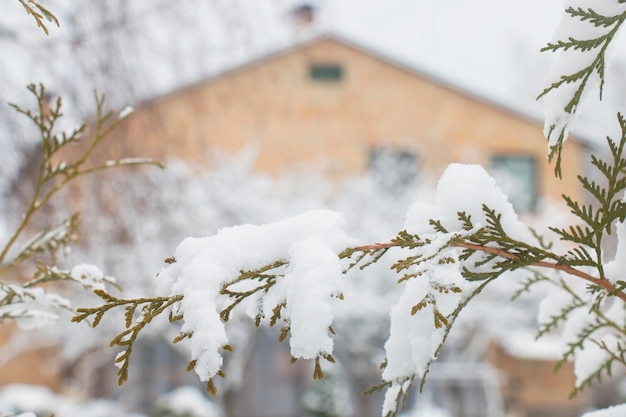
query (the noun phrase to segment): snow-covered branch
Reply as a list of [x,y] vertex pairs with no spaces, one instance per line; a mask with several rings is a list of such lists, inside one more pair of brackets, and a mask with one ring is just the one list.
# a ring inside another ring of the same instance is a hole
[[555,172],[558,177],[562,176],[561,165],[563,143],[567,139],[579,105],[586,94],[598,85],[601,99],[604,86],[609,49],[626,19],[626,3],[619,0],[611,0],[591,3],[579,0],[566,0],[566,9],[555,35],[556,40],[546,45],[542,50],[555,53],[555,58],[549,75],[550,85],[538,96],[545,99],[545,134],[548,139],[549,159],[555,159]]
[[[333,211],[312,211],[264,225],[244,225],[223,229],[209,238],[185,238],[159,276],[159,296],[154,298],[121,300],[101,291],[97,294],[106,301],[104,306],[80,310],[76,322],[95,314],[96,322],[113,307],[127,305],[126,329],[112,343],[131,347],[145,321],[146,312],[131,320],[137,305],[157,302],[158,310],[148,307],[149,317],[169,311],[171,321],[181,321],[180,335],[174,341],[190,344],[190,366],[207,385],[210,392],[215,393],[214,376],[224,376],[222,351],[232,349],[225,326],[235,311],[243,311],[255,324],[281,325],[281,341],[288,338],[293,359],[312,359],[316,362],[314,378],[323,377],[320,360],[333,361],[334,311],[345,297],[342,279],[345,274],[355,274],[385,258],[390,258],[401,289],[399,297],[391,310],[390,336],[385,345],[386,354],[381,387],[388,387],[383,415],[394,415],[415,378],[423,381],[459,314],[490,283],[521,269],[528,270],[528,275],[534,277],[543,269],[542,278],[575,297],[575,305],[557,313],[555,322],[569,320],[568,313],[586,306],[602,319],[605,304],[611,298],[625,299],[622,283],[605,278],[603,263],[591,260],[585,255],[589,250],[602,251],[595,238],[584,239],[556,229],[561,238],[580,245],[563,254],[551,251],[520,221],[508,200],[485,170],[478,166],[453,164],[441,177],[432,203],[417,202],[408,209],[403,230],[387,243],[359,244],[347,234],[343,217]],[[605,163],[595,160],[598,167],[616,166],[615,170],[603,169],[610,184],[601,195],[603,207],[593,216],[595,237],[602,241],[607,225],[605,219],[624,219],[626,212],[620,196],[626,185],[623,168],[626,164],[619,151],[626,143],[625,129],[612,161]],[[614,320],[601,319],[592,329],[576,334],[567,355],[581,358],[588,349],[581,344],[596,332],[611,329],[615,338],[626,337]],[[590,286],[592,297],[583,295],[561,283],[572,279]],[[614,353],[615,345],[604,341],[596,342],[604,351]],[[129,349],[118,358],[125,376]],[[540,280],[535,279],[524,287],[526,292]],[[588,269],[580,269],[579,265],[594,266],[597,274]],[[576,216],[576,204],[566,199]],[[470,195],[463,191],[471,188],[476,191]]]

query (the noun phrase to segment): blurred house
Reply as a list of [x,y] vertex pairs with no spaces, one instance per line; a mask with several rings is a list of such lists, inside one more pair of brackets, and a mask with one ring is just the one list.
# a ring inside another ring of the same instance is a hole
[[12,357],[15,351],[9,343],[17,343],[14,336],[21,331],[10,323],[4,322],[0,328],[0,349],[4,349],[0,358],[0,388],[7,384],[14,383],[18,383],[38,385],[44,385],[56,390],[61,389],[63,372],[62,365],[58,360],[57,355],[58,352],[52,347],[40,347],[34,348],[23,343],[19,348],[24,351]]
[[[480,164],[491,170],[519,210],[532,213],[544,197],[558,200],[563,193],[581,200],[582,193],[574,174],[583,173],[588,147],[582,140],[571,141],[566,144],[563,162],[564,180],[556,180],[546,159],[547,146],[540,121],[513,107],[497,103],[424,69],[401,61],[341,36],[327,33],[245,62],[208,79],[141,104],[113,134],[97,156],[103,160],[124,157],[152,157],[164,161],[171,158],[191,160],[202,165],[210,163],[209,153],[217,151],[235,152],[253,143],[258,149],[257,170],[277,174],[287,168],[305,164],[337,178],[369,172],[389,189],[401,185],[417,177],[436,180],[448,164],[455,162]],[[535,375],[524,376],[525,361],[513,366],[506,355],[493,355],[506,372],[518,365],[517,384],[527,384],[526,376],[541,384]],[[297,404],[281,413],[267,411],[273,417],[287,417],[297,411]],[[289,374],[287,381],[299,381],[303,370],[292,367],[298,375]],[[266,375],[250,377],[266,381],[270,378]],[[559,395],[544,389],[547,398]],[[294,389],[296,383],[289,382],[285,390]],[[266,383],[264,388],[271,389],[278,384]],[[247,392],[247,398],[259,395]],[[518,401],[528,401],[521,395]]]
[[557,355],[553,354],[547,357],[540,354],[533,354],[533,348],[526,352],[521,352],[519,347],[515,349],[509,349],[505,346],[492,345],[488,352],[489,359],[501,370],[501,388],[504,402],[510,415],[517,417],[579,417],[589,406],[590,402],[597,402],[598,398],[592,398],[591,390],[587,390],[574,397],[570,398],[575,382],[574,368],[572,363],[565,363],[559,371],[555,373],[555,365],[559,359]]
[[[384,53],[334,34],[325,34],[250,60],[210,78],[139,105],[109,142],[106,158],[147,156],[162,160],[173,158],[190,159],[202,165],[209,162],[208,153],[216,150],[234,152],[252,144],[258,148],[257,170],[277,174],[287,168],[304,164],[336,177],[367,173],[374,176],[388,189],[407,183],[419,173],[425,179],[436,180],[448,164],[455,162],[480,164],[489,169],[520,211],[533,213],[542,197],[559,201],[563,192],[577,199],[583,198],[575,174],[584,173],[588,146],[581,140],[567,142],[564,152],[564,180],[555,179],[552,166],[546,161],[547,145],[542,132],[542,121],[514,107],[495,102],[424,69],[392,58]],[[582,402],[567,402],[572,380],[566,371],[552,377],[553,361],[527,361],[499,351],[490,358],[505,371],[506,406],[514,406],[529,411],[524,417],[540,417],[561,407],[561,416],[574,415],[582,406]],[[283,409],[285,417],[298,411],[294,409]],[[475,415],[468,411],[463,416],[482,415],[478,407]],[[459,382],[443,379],[442,386]]]
[[[541,121],[515,108],[492,101],[423,69],[401,62],[380,52],[337,35],[322,35],[245,62],[208,79],[139,105],[109,143],[107,156],[148,156],[163,160],[174,157],[193,160],[203,164],[209,151],[221,150],[234,152],[252,143],[260,150],[256,166],[259,170],[275,173],[298,164],[313,166],[334,177],[371,172],[385,182],[402,182],[419,171],[435,181],[449,163],[455,162],[480,164],[491,170],[519,210],[532,211],[543,196],[559,200],[562,192],[578,199],[582,195],[575,174],[582,173],[587,149],[583,141],[568,141],[564,153],[564,180],[554,179],[553,168],[546,160],[547,144],[542,132]],[[397,168],[394,172],[376,170],[390,159]]]

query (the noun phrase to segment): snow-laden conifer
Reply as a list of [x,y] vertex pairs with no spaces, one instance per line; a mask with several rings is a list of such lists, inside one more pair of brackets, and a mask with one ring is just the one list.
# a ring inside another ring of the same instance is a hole
[[[329,211],[310,212],[270,224],[239,226],[222,230],[213,236],[186,239],[165,262],[158,296],[121,298],[103,284],[115,282],[93,265],[80,265],[67,272],[42,263],[32,279],[23,284],[0,281],[0,320],[13,319],[26,325],[51,319],[55,308],[69,308],[67,300],[40,287],[49,281],[74,281],[95,292],[103,302],[98,306],[77,309],[73,322],[89,320],[95,328],[109,311],[122,309],[125,328],[110,342],[121,349],[115,360],[119,367],[119,383],[127,380],[133,348],[141,332],[162,314],[181,326],[175,341],[191,344],[188,370],[194,369],[211,393],[216,392],[213,376],[223,376],[222,354],[233,349],[225,329],[236,310],[243,310],[256,325],[280,326],[280,341],[289,340],[293,359],[314,360],[313,379],[324,378],[324,366],[333,366],[333,311],[344,297],[343,274],[357,274],[384,258],[391,260],[390,284],[402,288],[390,313],[391,321],[380,385],[372,389],[387,389],[382,415],[396,416],[413,382],[425,383],[431,363],[436,359],[458,316],[489,284],[523,272],[528,277],[513,294],[514,298],[541,285],[548,290],[539,310],[538,337],[557,332],[562,336],[562,363],[573,360],[576,379],[573,395],[626,364],[626,280],[622,275],[626,265],[626,203],[623,196],[626,189],[626,120],[618,113],[621,137],[608,139],[610,158],[592,157],[591,163],[603,182],[580,176],[581,186],[594,198],[592,204],[563,197],[576,221],[571,226],[551,229],[567,246],[563,252],[553,248],[540,231],[532,231],[520,222],[511,205],[486,172],[477,166],[451,165],[441,178],[433,203],[417,203],[408,209],[405,226],[394,237],[374,243],[359,244],[346,233],[339,215]],[[570,1],[556,39],[543,49],[557,53],[552,82],[539,96],[547,98],[546,132],[550,159],[555,158],[555,174],[561,177],[561,150],[581,100],[595,82],[603,90],[607,63],[607,51],[626,18],[625,0],[605,0],[594,2]],[[84,127],[60,134],[52,129],[60,115],[60,100],[48,111],[44,106],[44,87],[30,86],[40,108],[37,113],[14,106],[40,129],[43,156],[35,191],[20,224],[0,251],[0,277],[28,260],[50,254],[53,263],[56,255],[75,239],[76,217],[24,238],[33,215],[70,181],[85,174],[125,164],[152,163],[143,159],[113,162],[86,168],[87,157],[112,128],[111,113],[102,113],[102,99],[97,97],[97,120],[93,142],[82,157],[71,161],[57,161],[52,157],[67,144],[79,140]],[[19,0],[45,31],[44,18],[57,24],[52,14],[35,2]],[[624,404],[586,414],[595,417],[616,416],[624,413]],[[607,239],[617,235],[616,254],[606,253]]]

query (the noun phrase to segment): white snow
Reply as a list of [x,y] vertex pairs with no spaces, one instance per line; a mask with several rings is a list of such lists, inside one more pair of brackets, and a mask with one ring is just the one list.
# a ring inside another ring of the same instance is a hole
[[[543,97],[545,108],[545,122],[544,133],[549,140],[548,146],[554,146],[560,134],[564,130],[564,138],[567,139],[570,129],[573,125],[576,114],[576,108],[569,111],[564,110],[580,85],[580,81],[572,83],[565,83]],[[554,53],[553,63],[547,74],[545,85],[547,86],[559,80],[561,76],[574,74],[592,64],[598,53],[599,48],[588,51],[576,50],[572,48],[565,51],[561,50]],[[555,31],[552,42],[565,41],[571,38],[579,40],[593,39],[609,32],[613,27],[594,26],[587,21],[583,21],[563,12],[561,20]],[[566,0],[563,9],[568,7],[588,9],[591,5],[594,10],[607,16],[619,15],[626,10],[626,4],[610,0],[594,1],[592,5],[587,1],[581,0]],[[594,73],[589,79],[581,101],[592,92],[596,92],[600,81],[598,75]]]
[[[599,370],[602,366],[611,356],[609,352],[590,340],[586,340],[583,344],[583,348],[578,351],[575,357],[574,364],[574,372],[576,379],[576,386],[580,386],[595,373]],[[616,348],[619,341],[614,335],[606,335],[596,342],[599,343],[606,343],[607,348],[614,352],[619,352]],[[595,335],[590,337],[595,339]]]
[[37,411],[50,410],[51,405],[55,400],[55,395],[49,388],[41,386],[34,386],[23,384],[10,384],[0,388],[0,412],[12,411],[10,409],[33,410],[39,410]]
[[[125,417],[146,417],[139,414],[126,412],[121,405],[111,400],[96,399],[80,402],[75,399],[55,394],[49,388],[42,386],[22,384],[10,384],[0,388],[0,417],[29,417],[54,415],[58,417],[108,417],[112,416]],[[23,410],[32,410],[27,412]]]
[[533,360],[554,361],[558,361],[561,357],[561,347],[562,343],[560,339],[554,336],[546,335],[536,340],[535,333],[524,329],[511,329],[505,336],[500,339],[500,344],[508,354],[516,358]]
[[[98,266],[90,264],[82,263],[73,267],[70,273],[73,279],[83,284],[86,288],[95,289],[105,289],[105,276]],[[110,282],[114,282],[114,279],[110,277],[106,277],[106,280]]]
[[223,285],[231,283],[244,271],[253,271],[277,261],[289,261],[290,265],[283,280],[278,280],[272,291],[274,297],[263,300],[262,307],[270,311],[284,301],[293,302],[282,317],[290,324],[292,337],[290,341],[293,356],[297,358],[310,358],[332,353],[332,341],[328,335],[328,327],[332,321],[332,308],[329,304],[340,291],[341,269],[339,265],[338,253],[357,242],[343,233],[344,221],[341,215],[327,210],[307,212],[281,221],[260,226],[244,225],[220,230],[216,235],[206,238],[187,238],[179,245],[175,255],[176,262],[163,270],[160,275],[162,285],[169,286],[172,294],[184,294],[179,310],[184,316],[183,332],[194,332],[191,341],[191,358],[197,361],[195,369],[201,380],[206,381],[215,375],[221,368],[223,360],[219,350],[228,343],[225,327],[219,315],[224,300],[217,297]]
[[382,410],[382,416],[385,416],[397,409],[397,401],[399,396],[403,394],[402,390],[402,386],[398,384],[393,384],[386,390]]
[[615,225],[615,234],[617,237],[617,242],[615,255],[612,260],[611,260],[604,265],[605,275],[614,285],[619,279],[624,280],[623,275],[623,271],[626,270],[626,223],[620,222]]
[[131,106],[127,106],[122,110],[120,111],[118,116],[121,120],[122,119],[127,117],[134,112],[134,108]]
[[[409,272],[419,272],[418,276],[408,280],[398,301],[391,311],[390,337],[385,344],[387,362],[382,374],[383,380],[393,382],[386,395],[384,409],[388,411],[394,409],[394,401],[401,389],[400,385],[415,375],[423,377],[427,366],[435,359],[438,346],[442,343],[445,332],[445,324],[437,328],[434,319],[434,307],[445,317],[449,317],[476,285],[465,280],[460,272],[463,264],[459,259],[461,248],[445,247],[452,237],[472,233],[487,223],[483,205],[501,214],[502,227],[510,236],[529,243],[533,238],[527,227],[521,223],[507,198],[496,185],[494,180],[482,167],[475,165],[452,164],[446,170],[438,182],[433,203],[417,202],[410,207],[406,215],[405,228],[408,232],[419,235],[421,239],[432,241],[429,245],[418,249],[426,258],[433,257],[414,268]],[[458,212],[463,212],[471,217],[474,228],[469,231],[463,230],[463,225],[458,219]],[[439,220],[449,233],[434,232],[429,219]],[[428,300],[427,304],[412,315],[412,310],[421,300]],[[458,291],[440,291],[436,288],[449,288],[456,287]]]
[[507,197],[499,188],[493,179],[484,168],[478,165],[452,164],[447,167],[438,184],[433,204],[418,202],[410,207],[406,216],[405,227],[408,232],[420,235],[433,229],[429,224],[430,219],[440,220],[449,231],[455,231],[460,230],[462,225],[458,219],[458,212],[464,212],[470,216],[475,228],[488,224],[483,209],[483,204],[502,215],[502,225],[505,231],[512,237],[524,242],[530,242],[534,240],[532,235],[528,229],[519,219]]
[[581,417],[623,417],[626,413],[626,404],[621,404],[599,410],[588,412],[582,415]]
[[444,409],[432,404],[427,405],[418,407],[413,410],[400,414],[400,417],[454,417],[450,412]]
[[342,269],[336,253],[327,246],[326,242],[318,237],[310,237],[294,244],[291,250],[291,265],[284,278],[284,284],[286,288],[286,314],[290,319],[292,337],[290,341],[291,353],[293,358],[314,359],[322,353],[329,354],[333,352],[333,341],[329,334],[329,329],[333,321],[333,308],[329,300],[340,295],[343,287]]
[[13,302],[0,306],[0,318],[12,318],[17,323],[19,327],[25,330],[30,330],[43,328],[58,319],[57,310],[69,307],[69,301],[56,293],[48,292],[40,287],[28,288],[24,288],[18,285],[0,285],[0,296],[4,296],[8,294],[13,294]]
[[115,366],[119,369],[121,369],[124,363],[124,362],[122,359],[122,357],[126,354],[126,350],[122,350],[124,351],[117,352],[119,353],[115,356],[114,361]]

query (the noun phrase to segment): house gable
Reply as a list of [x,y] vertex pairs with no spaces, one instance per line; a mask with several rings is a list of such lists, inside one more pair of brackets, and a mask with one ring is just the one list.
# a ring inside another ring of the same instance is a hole
[[[267,172],[276,173],[296,164],[306,163],[338,176],[362,173],[367,169],[371,149],[382,147],[406,150],[417,155],[422,168],[436,179],[450,162],[477,163],[489,167],[493,155],[529,155],[538,160],[538,178],[544,179],[539,186],[541,194],[558,197],[563,192],[579,197],[579,187],[575,180],[559,182],[553,180],[552,169],[545,161],[546,143],[539,125],[484,100],[468,95],[401,64],[382,59],[369,51],[334,37],[324,37],[233,69],[213,78],[144,104],[133,114],[120,132],[116,148],[121,148],[121,154],[133,156],[151,156],[164,160],[173,156],[205,163],[207,151],[216,149],[234,152],[254,142],[260,149],[256,168]],[[580,174],[584,149],[579,143],[568,143],[565,150],[565,173]],[[338,68],[342,76],[337,80],[311,78],[312,65]]]

